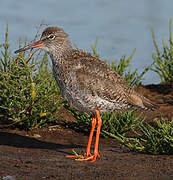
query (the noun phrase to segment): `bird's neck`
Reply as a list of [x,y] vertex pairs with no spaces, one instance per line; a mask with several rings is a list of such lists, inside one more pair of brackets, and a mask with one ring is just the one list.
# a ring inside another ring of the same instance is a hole
[[49,52],[50,57],[51,57],[53,65],[54,64],[60,64],[70,55],[73,50],[71,44],[67,39],[66,42],[65,40],[61,46],[55,46],[53,50],[54,51]]

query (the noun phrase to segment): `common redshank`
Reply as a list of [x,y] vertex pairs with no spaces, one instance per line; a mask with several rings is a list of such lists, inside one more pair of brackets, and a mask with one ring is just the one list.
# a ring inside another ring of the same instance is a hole
[[[129,86],[123,78],[106,64],[98,58],[94,57],[89,53],[83,50],[79,50],[73,49],[69,40],[68,35],[64,32],[62,28],[56,27],[47,27],[43,32],[40,40],[29,45],[14,52],[19,53],[27,50],[33,48],[39,48],[45,51],[50,55],[52,62],[53,66],[53,70],[54,76],[57,82],[63,97],[77,109],[80,111],[85,112],[92,115],[91,131],[90,132],[88,143],[85,154],[79,156],[84,157],[80,159],[77,157],[72,155],[67,157],[74,157],[78,161],[90,161],[94,162],[99,155],[98,149],[100,132],[102,121],[100,113],[105,112],[109,112],[117,110],[132,109],[154,109],[155,105],[149,100],[135,91],[132,87]],[[92,155],[90,151],[94,130],[97,123],[96,137],[95,142],[94,152]]]

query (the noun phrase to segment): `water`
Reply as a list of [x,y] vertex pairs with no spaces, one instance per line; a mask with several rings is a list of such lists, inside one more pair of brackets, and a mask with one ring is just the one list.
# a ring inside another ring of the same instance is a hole
[[[11,51],[18,49],[18,40],[20,36],[23,40],[27,37],[28,41],[32,40],[36,32],[36,28],[42,20],[48,25],[62,27],[70,36],[71,42],[77,44],[79,48],[91,51],[91,44],[93,44],[98,37],[98,52],[103,59],[107,58],[112,59],[119,59],[125,53],[128,57],[132,52],[134,48],[137,48],[136,52],[131,64],[132,64],[133,69],[137,68],[141,71],[148,65],[152,63],[152,53],[154,52],[154,48],[151,35],[151,26],[155,31],[156,37],[161,49],[161,39],[163,38],[168,39],[168,29],[169,19],[173,17],[173,13],[172,9],[173,5],[173,0],[133,0],[129,1],[115,0],[94,0],[96,1],[88,0],[79,0],[71,1],[65,0],[61,1],[53,0],[29,0],[31,1],[23,0],[1,0],[0,11],[0,43],[3,42],[6,24],[7,22],[9,25],[9,38],[11,45]],[[160,81],[156,73],[152,72],[148,72],[145,76],[143,83],[159,83]]]

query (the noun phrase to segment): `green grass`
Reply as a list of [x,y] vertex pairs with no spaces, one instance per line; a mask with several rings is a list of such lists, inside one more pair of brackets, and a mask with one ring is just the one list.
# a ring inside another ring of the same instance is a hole
[[[63,105],[59,90],[52,74],[50,70],[49,62],[46,54],[43,56],[40,55],[40,51],[33,54],[31,51],[28,55],[24,53],[12,57],[9,50],[8,33],[8,25],[7,27],[5,38],[5,42],[1,45],[0,72],[0,118],[1,122],[5,122],[10,124],[14,124],[23,128],[28,129],[34,128],[41,127],[54,121],[58,118],[57,112]],[[19,47],[21,47],[21,43],[19,40]]]
[[[141,114],[134,111],[125,111],[127,112],[122,112],[104,113],[101,115],[103,122],[102,121],[101,135],[105,137],[110,137],[115,139],[129,149],[129,150],[142,153],[153,154],[157,155],[160,154],[173,154],[173,120],[171,121],[165,119],[161,117],[156,123],[155,125],[151,125],[145,122],[145,117]],[[71,111],[74,117],[76,117],[78,121],[68,124],[68,128],[69,127],[79,132],[84,132],[88,134],[91,128],[91,116],[84,114],[86,113],[81,113],[73,109]]]
[[[141,115],[137,115],[137,112],[132,110],[130,111],[123,111],[111,112],[103,113],[101,114],[102,122],[101,134],[105,137],[107,137],[106,133],[105,132],[117,135],[121,134],[122,135],[126,135],[130,131],[136,134],[138,134],[136,131],[136,129],[144,118],[141,117],[142,113]],[[68,126],[69,126],[75,130],[87,133],[90,131],[91,127],[91,122],[92,116],[85,113],[80,112],[75,110],[74,108],[68,107],[66,105],[66,108],[68,108],[72,114],[77,120],[78,121],[68,124]]]
[[160,154],[173,154],[173,120],[171,121],[165,119],[161,117],[159,121],[156,122],[156,125],[152,126],[147,123],[144,123],[142,120],[138,125],[139,130],[140,128],[140,132],[138,136],[139,137],[129,137],[125,135],[120,134],[116,134],[105,131],[103,132],[108,136],[116,139],[131,150],[134,151],[142,153],[153,154],[157,155]]
[[162,46],[163,46],[162,50],[159,50],[159,47],[156,40],[155,35],[153,29],[152,32],[152,36],[154,45],[156,52],[157,53],[153,53],[152,56],[154,61],[153,68],[150,69],[155,72],[159,75],[161,82],[165,82],[172,81],[173,79],[173,47],[172,30],[172,19],[170,19],[169,26],[169,35],[168,46],[163,38],[162,42]]

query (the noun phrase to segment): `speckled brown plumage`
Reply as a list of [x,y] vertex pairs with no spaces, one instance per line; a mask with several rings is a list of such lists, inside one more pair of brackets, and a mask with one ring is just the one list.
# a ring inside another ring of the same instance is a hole
[[[154,105],[147,99],[141,95],[137,93],[134,89],[127,85],[123,78],[121,77],[113,70],[101,60],[82,50],[76,50],[72,49],[71,45],[68,39],[68,35],[60,28],[53,27],[46,28],[42,34],[41,40],[47,40],[48,42],[45,48],[43,47],[41,48],[47,50],[51,57],[53,64],[53,70],[55,78],[61,91],[63,96],[74,106],[79,110],[89,113],[95,113],[95,109],[98,108],[100,112],[113,111],[117,109],[143,109],[154,108]],[[52,42],[49,38],[46,38],[53,34],[55,36]],[[51,47],[48,46],[51,45]]]
[[[107,112],[114,111],[120,109],[154,109],[155,105],[146,98],[138,93],[126,83],[124,79],[113,70],[109,66],[99,59],[93,56],[89,53],[82,50],[77,50],[73,49],[69,41],[68,36],[61,28],[55,27],[50,27],[45,29],[42,35],[40,40],[24,48],[17,50],[16,53],[24,51],[31,48],[39,47],[47,52],[50,56],[52,60],[53,68],[53,72],[61,92],[64,98],[75,107],[79,110],[93,115],[92,128],[87,148],[87,151],[85,160],[95,160],[98,155],[98,143],[100,131],[101,124],[101,120],[99,112]],[[97,130],[95,150],[92,156],[90,154],[91,139],[96,122],[95,113],[98,120],[98,126]]]

